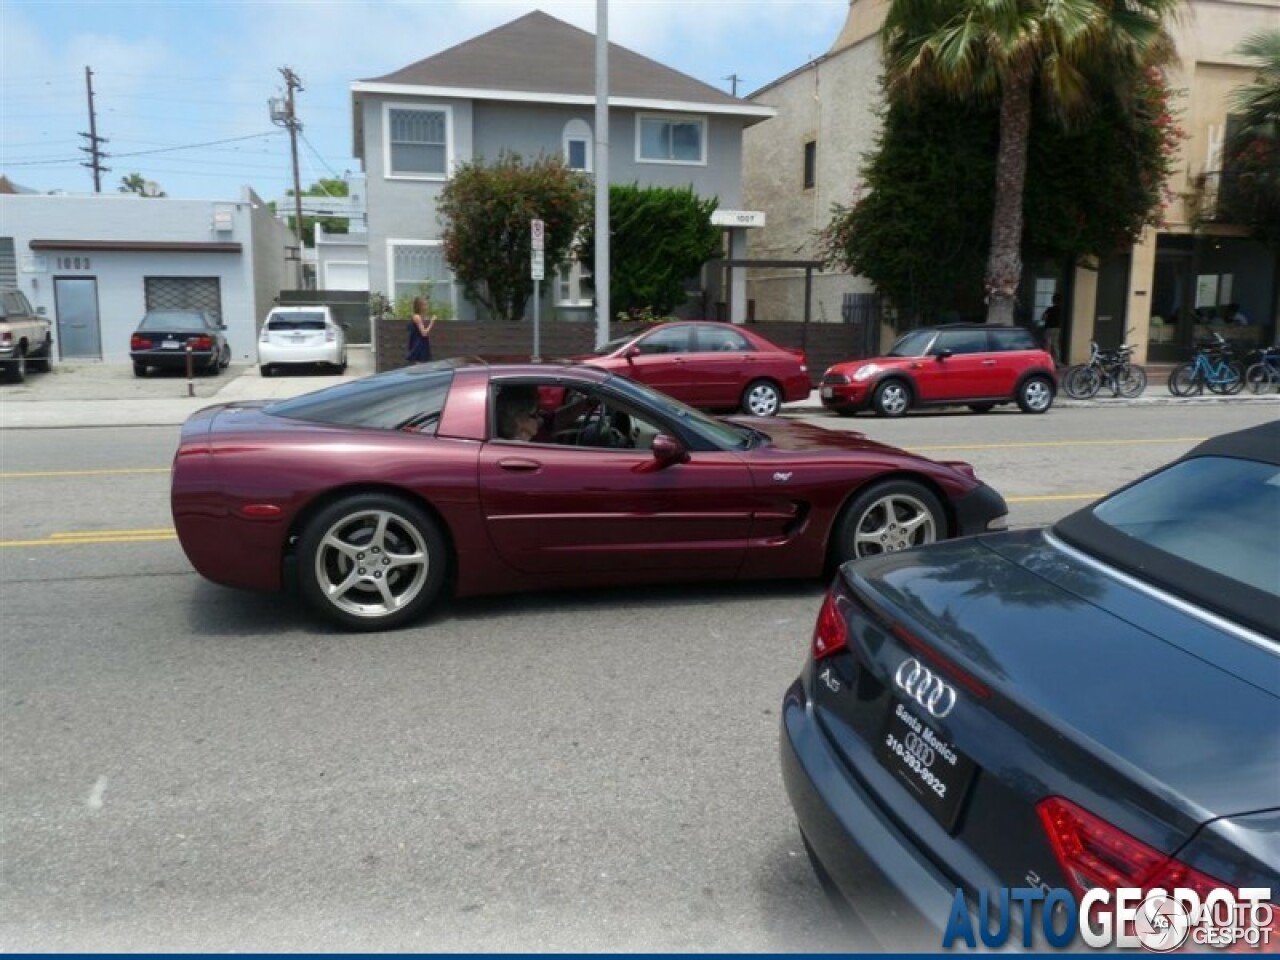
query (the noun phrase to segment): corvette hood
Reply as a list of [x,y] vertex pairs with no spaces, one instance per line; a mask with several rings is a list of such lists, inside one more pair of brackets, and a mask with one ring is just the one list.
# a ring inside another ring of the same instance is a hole
[[1041,728],[1076,745],[1115,774],[1143,785],[1154,796],[1173,797],[1196,822],[1275,807],[1280,801],[1280,648],[1272,640],[1205,617],[1109,570],[1038,530],[970,538],[856,562],[842,569],[847,582],[881,606],[887,617],[991,690],[987,707],[1022,729]]
[[815,451],[830,450],[887,452],[902,453],[899,449],[870,439],[864,434],[855,431],[831,430],[809,423],[781,418],[728,417],[724,419],[737,425],[756,430],[766,435],[772,446],[782,451],[793,452],[811,450]]

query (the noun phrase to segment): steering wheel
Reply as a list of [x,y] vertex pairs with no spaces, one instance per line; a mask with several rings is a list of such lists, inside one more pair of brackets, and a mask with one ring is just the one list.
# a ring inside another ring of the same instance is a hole
[[578,433],[577,445],[620,449],[630,447],[630,422],[627,414],[617,411],[610,418],[605,407],[601,404],[587,414]]

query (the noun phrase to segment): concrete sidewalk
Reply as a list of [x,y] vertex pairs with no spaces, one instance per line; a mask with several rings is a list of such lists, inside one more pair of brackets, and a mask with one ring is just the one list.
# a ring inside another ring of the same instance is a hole
[[[0,430],[119,426],[176,426],[200,408],[216,403],[261,399],[283,399],[374,373],[373,357],[367,348],[352,347],[349,352],[349,365],[345,374],[306,375],[285,373],[263,378],[255,365],[236,364],[216,376],[196,376],[189,384],[185,376],[156,374],[143,378],[134,377],[130,363],[56,363],[51,374],[31,373],[24,384],[0,384]],[[1246,393],[1230,397],[1211,395],[1194,398],[1177,398],[1169,394],[1164,378],[1155,376],[1142,396],[1131,400],[1103,396],[1084,402],[1057,397],[1054,408],[1171,405],[1193,406],[1216,403],[1248,403],[1280,405],[1279,394],[1256,396]],[[817,413],[824,412],[816,389],[807,399],[782,406],[785,413]]]

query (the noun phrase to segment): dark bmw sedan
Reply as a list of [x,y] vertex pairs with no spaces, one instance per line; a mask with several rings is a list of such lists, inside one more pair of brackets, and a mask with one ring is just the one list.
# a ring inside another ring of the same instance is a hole
[[[1076,905],[1093,889],[1190,889],[1204,900],[1211,891],[1263,888],[1271,905],[1280,902],[1280,421],[1206,441],[1182,458],[1044,529],[985,535],[850,562],[841,568],[819,612],[805,668],[784,697],[781,742],[782,775],[812,862],[829,896],[856,914],[888,947],[939,950],[956,927],[979,929],[980,904],[998,905],[1000,890],[1060,891]],[[1260,917],[1274,952],[1280,939],[1279,913],[1263,908]]]
[[231,352],[225,334],[226,326],[207,313],[199,310],[169,309],[147,311],[130,340],[130,355],[135,376],[144,377],[151,368],[182,371],[187,368],[187,353],[190,348],[193,371],[216,373],[230,364]]

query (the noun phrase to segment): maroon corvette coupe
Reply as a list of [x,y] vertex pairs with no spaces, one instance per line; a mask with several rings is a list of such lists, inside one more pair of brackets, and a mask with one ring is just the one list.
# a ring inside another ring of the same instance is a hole
[[713,579],[817,577],[834,562],[1005,526],[1006,503],[962,462],[936,462],[870,441],[859,434],[778,419],[714,419],[640,384],[586,365],[489,366],[478,362],[443,361],[372,376],[280,402],[215,405],[193,415],[184,425],[172,472],[172,509],[181,545],[198,572],[221,585],[279,591],[292,581],[313,606],[349,629],[372,630],[395,627],[420,617],[449,582],[457,596],[547,588]]

